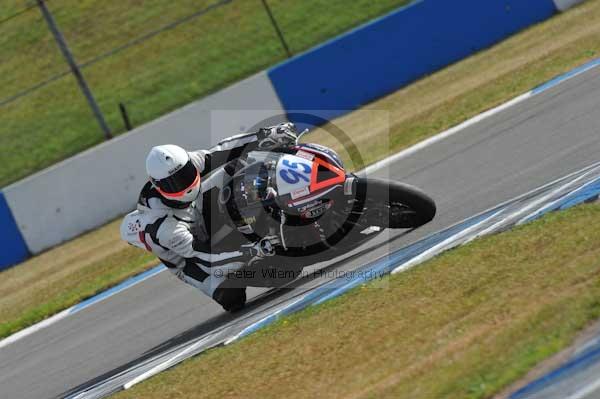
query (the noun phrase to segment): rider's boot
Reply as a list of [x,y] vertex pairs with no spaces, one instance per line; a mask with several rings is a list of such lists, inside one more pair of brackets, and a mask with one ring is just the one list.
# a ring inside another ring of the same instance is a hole
[[212,298],[223,307],[223,309],[229,312],[235,312],[241,310],[244,306],[246,302],[246,288],[218,287],[214,292]]

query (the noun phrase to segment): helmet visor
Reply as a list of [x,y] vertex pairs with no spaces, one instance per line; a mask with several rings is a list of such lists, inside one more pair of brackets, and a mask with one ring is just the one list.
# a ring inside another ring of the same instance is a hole
[[200,178],[199,174],[195,166],[190,160],[180,169],[172,175],[166,178],[158,180],[153,178],[152,181],[159,191],[163,194],[174,197],[185,194],[186,191],[198,183]]

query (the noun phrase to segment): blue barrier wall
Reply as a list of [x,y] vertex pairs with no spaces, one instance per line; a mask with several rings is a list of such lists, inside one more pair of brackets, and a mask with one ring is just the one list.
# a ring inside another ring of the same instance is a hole
[[[377,99],[405,85],[493,44],[526,27],[551,17],[557,10],[552,0],[421,0],[347,33],[269,70],[268,74],[286,110],[327,110],[316,112],[323,118],[330,119]],[[296,122],[307,122],[299,120],[290,115],[290,119]]]
[[11,211],[2,192],[0,192],[0,241],[1,245],[0,254],[0,270],[22,261],[29,256],[29,252],[24,240],[17,226]]

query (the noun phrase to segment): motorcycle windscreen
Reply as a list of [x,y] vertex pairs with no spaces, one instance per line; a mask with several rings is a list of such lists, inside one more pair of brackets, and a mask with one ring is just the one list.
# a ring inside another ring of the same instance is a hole
[[234,199],[239,207],[247,208],[245,207],[253,208],[261,205],[263,201],[267,200],[269,183],[270,183],[270,172],[266,164],[259,162],[244,168],[243,173],[242,173],[234,178]]

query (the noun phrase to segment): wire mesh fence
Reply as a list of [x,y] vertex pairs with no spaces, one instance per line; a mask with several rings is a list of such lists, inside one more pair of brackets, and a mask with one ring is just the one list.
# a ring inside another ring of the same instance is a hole
[[[43,0],[66,41],[112,132],[118,134],[126,130],[123,109],[134,126],[148,121],[248,76],[366,21],[408,2],[408,0],[208,0],[114,0],[92,1],[68,0]],[[0,145],[4,168],[0,173],[0,187],[103,140],[103,135],[49,29],[35,0],[5,0],[0,8]]]

